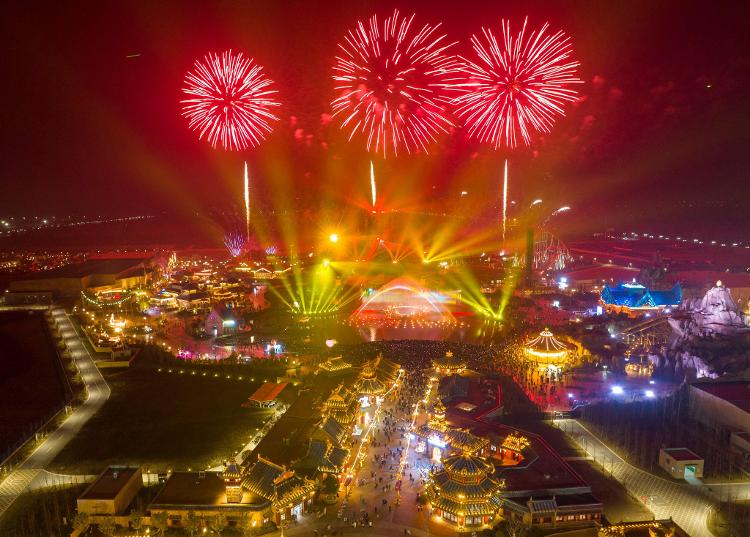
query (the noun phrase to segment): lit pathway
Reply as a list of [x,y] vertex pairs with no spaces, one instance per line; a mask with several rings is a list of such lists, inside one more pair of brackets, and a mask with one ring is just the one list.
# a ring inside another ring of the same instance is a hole
[[29,455],[27,459],[8,475],[0,484],[0,517],[17,498],[26,490],[39,475],[43,476],[42,471],[57,455],[62,449],[78,432],[87,421],[91,418],[110,396],[110,389],[81,340],[73,324],[63,309],[54,309],[53,315],[61,334],[87,388],[88,399],[77,409]]
[[676,483],[644,471],[626,462],[600,440],[588,429],[575,419],[561,419],[554,422],[565,432],[598,463],[615,478],[623,484],[631,494],[640,499],[653,513],[658,520],[671,518],[692,537],[712,537],[712,533],[707,529],[706,522],[713,499],[709,497],[704,487]]
[[355,484],[358,480],[359,471],[362,467],[367,450],[366,445],[376,423],[380,422],[380,416],[382,409],[382,403],[386,401],[387,397],[398,387],[403,378],[404,370],[399,370],[398,376],[392,385],[382,396],[382,401],[376,403],[375,411],[371,420],[367,428],[361,436],[356,456],[353,459],[349,476]]
[[[275,409],[274,412],[258,431],[253,436],[250,440],[235,457],[236,463],[242,465],[244,462],[244,457],[249,456],[252,452],[262,440],[270,431],[291,406],[279,403]],[[222,464],[207,470],[215,472],[222,472],[226,467]]]

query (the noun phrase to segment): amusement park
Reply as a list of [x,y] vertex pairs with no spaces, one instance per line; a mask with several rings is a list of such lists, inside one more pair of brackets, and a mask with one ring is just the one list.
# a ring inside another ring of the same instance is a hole
[[[7,52],[9,131],[44,137],[32,156],[21,141],[8,140],[0,223],[0,535],[11,537],[347,536],[582,537],[747,537],[750,520],[750,249],[743,197],[728,194],[746,187],[745,147],[735,145],[745,104],[746,32],[729,8],[667,10],[645,3],[545,5],[418,2],[398,9],[366,2],[156,4],[135,0],[124,5],[9,8],[13,20]],[[694,30],[709,25],[708,39]]]

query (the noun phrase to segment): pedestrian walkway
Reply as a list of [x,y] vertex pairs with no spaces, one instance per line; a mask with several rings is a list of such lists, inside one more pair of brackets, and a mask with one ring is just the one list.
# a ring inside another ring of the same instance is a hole
[[98,410],[110,396],[110,389],[86,348],[68,315],[61,309],[54,309],[53,316],[64,341],[76,364],[87,391],[88,397],[82,405],[68,416],[64,422],[54,431],[14,470],[0,483],[0,519],[10,506],[32,483],[46,466],[50,464],[67,443],[78,433],[83,426]]
[[589,455],[616,479],[622,483],[631,494],[642,501],[652,512],[657,520],[671,518],[692,537],[712,537],[712,533],[707,529],[706,523],[709,512],[714,500],[704,488],[675,482],[649,473],[626,462],[582,424],[576,420],[571,419],[555,420],[555,424],[566,432]]

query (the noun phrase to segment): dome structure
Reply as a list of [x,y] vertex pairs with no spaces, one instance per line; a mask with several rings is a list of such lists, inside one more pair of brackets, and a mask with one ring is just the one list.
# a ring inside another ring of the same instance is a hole
[[545,328],[538,336],[528,341],[525,345],[526,354],[531,357],[551,363],[561,362],[566,360],[571,350],[569,346],[557,339],[549,329]]

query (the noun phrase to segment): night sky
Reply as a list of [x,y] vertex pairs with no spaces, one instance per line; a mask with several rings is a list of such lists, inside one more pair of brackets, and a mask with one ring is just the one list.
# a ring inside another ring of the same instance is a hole
[[[511,157],[511,195],[520,201],[540,197],[573,206],[582,229],[707,230],[706,235],[726,232],[734,239],[748,236],[750,192],[750,10],[746,2],[571,1],[563,2],[435,1],[413,2],[170,2],[152,2],[8,2],[0,10],[2,93],[2,156],[0,160],[0,215],[189,213],[241,202],[241,162],[249,160],[258,197],[273,205],[277,182],[284,182],[289,203],[307,204],[329,195],[356,199],[357,192],[341,194],[343,185],[366,196],[369,157],[360,139],[349,143],[326,118],[333,93],[331,71],[337,43],[354,22],[375,12],[387,16],[395,6],[423,22],[442,22],[448,35],[459,42],[455,51],[468,51],[468,37],[484,25],[499,29],[500,19],[508,16],[517,27],[526,14],[535,27],[546,21],[571,35],[577,58],[581,61],[582,97],[548,135],[529,148],[498,152],[469,140],[461,130],[432,148],[430,155],[414,155],[378,163],[382,191],[405,204],[451,200],[462,190],[481,199],[496,199],[502,159]],[[275,132],[259,149],[240,153],[215,150],[188,129],[179,107],[183,77],[198,56],[230,47],[256,58],[276,82],[283,105]]]

